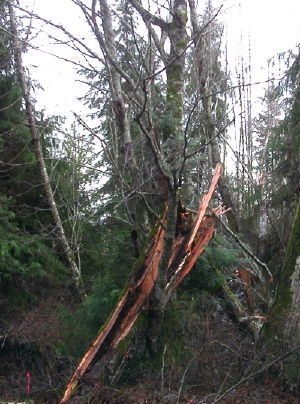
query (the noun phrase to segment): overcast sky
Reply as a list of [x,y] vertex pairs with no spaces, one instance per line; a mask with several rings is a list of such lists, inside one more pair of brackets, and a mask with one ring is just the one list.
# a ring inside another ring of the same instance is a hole
[[[253,81],[266,80],[266,61],[274,55],[292,48],[296,50],[296,46],[300,41],[300,0],[292,0],[277,1],[271,0],[228,0],[222,1],[216,0],[213,4],[217,7],[223,3],[223,8],[220,18],[225,24],[230,62],[233,69],[241,54],[241,37],[243,37],[244,49],[248,47],[249,37],[251,44]],[[82,108],[81,104],[75,100],[84,94],[85,88],[76,81],[77,77],[73,67],[42,52],[30,50],[25,57],[25,62],[29,69],[32,77],[40,83],[44,89],[43,93],[37,91],[38,109],[45,108],[47,114],[55,114],[68,115],[73,110],[79,113]],[[76,35],[87,37],[86,26],[85,22],[70,0],[21,0],[20,5],[30,7],[34,12],[66,27]],[[41,32],[36,39],[34,43],[45,51],[52,52],[64,56],[68,56],[68,52],[64,46],[56,44]],[[44,25],[41,31],[48,31],[48,27]],[[202,0],[198,3],[205,3]]]

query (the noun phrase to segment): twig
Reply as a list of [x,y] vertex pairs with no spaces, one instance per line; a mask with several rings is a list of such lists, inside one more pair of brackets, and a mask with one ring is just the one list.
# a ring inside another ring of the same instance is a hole
[[250,250],[238,237],[223,221],[222,219],[214,214],[211,215],[216,218],[216,219],[226,230],[234,239],[243,250],[261,267],[265,269],[269,276],[270,277],[269,282],[272,283],[273,281],[273,276],[269,269],[267,265],[259,260]]
[[283,354],[269,363],[264,366],[260,369],[252,373],[248,376],[243,377],[241,380],[232,386],[227,390],[220,396],[216,398],[213,402],[214,404],[218,402],[222,399],[233,390],[235,389],[241,384],[259,374],[263,372],[276,363],[284,359],[296,351],[300,348],[300,344],[293,349]]
[[164,390],[164,377],[165,361],[165,356],[167,349],[167,345],[164,345],[164,348],[162,357],[162,361],[161,376],[161,391],[163,394]]
[[195,355],[192,358],[187,365],[184,372],[180,382],[180,386],[178,392],[176,404],[179,404],[180,402],[180,396],[182,391],[185,378],[186,374],[190,367],[192,363],[202,352],[203,346],[200,351]]
[[145,197],[145,195],[144,194],[140,192],[136,192],[142,199],[145,204],[145,205],[147,209],[158,221],[164,230],[165,230],[165,226],[163,222],[162,223],[161,218],[152,208]]

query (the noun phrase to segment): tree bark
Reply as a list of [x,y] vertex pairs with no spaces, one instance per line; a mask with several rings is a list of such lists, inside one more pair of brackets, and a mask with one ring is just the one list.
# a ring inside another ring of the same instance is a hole
[[[111,89],[113,109],[119,133],[119,136],[122,141],[122,153],[124,156],[124,166],[129,165],[128,166],[133,178],[135,178],[138,172],[130,131],[130,125],[128,117],[128,111],[126,110],[121,83],[121,77],[118,71],[113,66],[118,63],[117,58],[117,54],[113,31],[111,14],[106,0],[101,0],[100,5],[102,24],[105,42],[110,54],[112,64],[108,59],[108,64],[110,72],[111,82]],[[96,31],[97,29],[95,15],[92,18]]]
[[160,344],[161,329],[162,327],[165,295],[165,289],[167,282],[167,269],[172,253],[172,247],[175,236],[176,225],[177,205],[176,191],[170,192],[167,205],[168,206],[164,246],[162,256],[159,265],[157,279],[149,302],[148,321],[147,334],[146,338],[147,348],[151,356],[155,355],[159,352]]
[[171,21],[167,22],[153,15],[143,8],[140,2],[136,0],[129,0],[132,5],[140,14],[143,19],[149,24],[157,25],[170,40],[170,53],[165,55],[164,61],[167,79],[166,86],[167,90],[163,115],[164,124],[162,130],[162,148],[164,152],[164,166],[167,167],[168,174],[164,179],[167,186],[167,190],[166,201],[168,209],[167,213],[166,232],[164,249],[160,263],[157,280],[150,301],[149,320],[149,324],[147,332],[147,341],[150,354],[158,354],[163,312],[164,307],[165,287],[167,282],[166,275],[166,269],[172,253],[171,247],[175,236],[178,197],[177,191],[181,183],[182,168],[184,160],[184,144],[185,140],[183,130],[183,117],[184,83],[186,51],[188,41],[188,37],[186,31],[186,26],[188,18],[187,13],[187,0],[174,0],[171,11],[172,15]]
[[[217,166],[208,193],[204,195],[199,205],[197,214],[192,225],[190,234],[183,236],[179,231],[174,239],[166,235],[165,226],[166,222],[171,216],[167,218],[166,211],[163,216],[155,234],[142,260],[136,262],[133,281],[125,290],[107,321],[80,362],[66,387],[64,395],[60,403],[68,401],[74,389],[81,378],[86,375],[88,380],[95,375],[101,364],[102,358],[118,346],[121,341],[128,335],[155,285],[158,276],[160,260],[163,260],[164,278],[169,280],[165,289],[158,298],[158,308],[152,318],[152,323],[155,328],[160,330],[162,309],[161,301],[170,296],[170,292],[177,288],[184,278],[190,273],[197,259],[204,251],[207,244],[214,234],[216,217],[223,214],[223,210],[220,206],[212,210],[214,214],[208,217],[206,212],[220,176],[221,166]],[[159,343],[158,337],[157,329],[151,340],[148,335],[148,342],[153,350],[152,354],[156,354],[156,347]],[[167,255],[169,251],[169,261],[166,263]],[[164,246],[166,242],[171,244]]]
[[55,227],[57,238],[64,256],[65,261],[70,269],[77,292],[82,296],[83,290],[83,285],[80,271],[76,263],[74,255],[67,240],[58,209],[55,200],[51,185],[51,181],[48,174],[44,158],[41,140],[41,137],[36,124],[33,107],[30,97],[30,89],[26,81],[22,58],[20,42],[18,38],[18,33],[16,23],[16,19],[13,7],[13,2],[8,2],[10,17],[11,31],[13,38],[15,59],[15,63],[17,74],[25,104],[27,122],[32,138],[37,163],[46,197]]
[[[294,221],[289,240],[282,269],[280,274],[274,303],[270,311],[269,318],[263,329],[262,338],[270,343],[272,350],[276,353],[280,350],[293,350],[299,346],[300,336],[300,313],[299,309],[300,305],[300,200],[299,200]],[[290,356],[288,364],[285,368],[286,375],[291,384],[299,381],[300,372],[299,357],[300,351],[298,347],[294,355]]]
[[116,131],[116,136],[119,148],[118,153],[118,158],[114,163],[118,171],[117,175],[121,188],[124,189],[124,194],[132,193],[132,197],[128,198],[126,202],[129,213],[129,220],[133,222],[133,226],[139,236],[137,242],[140,250],[142,247],[142,240],[148,235],[149,229],[147,212],[141,208],[142,203],[139,197],[135,194],[134,190],[139,188],[143,180],[141,172],[138,167],[134,145],[131,134],[130,109],[126,104],[126,96],[122,88],[121,75],[117,67],[121,68],[118,59],[116,41],[115,43],[112,16],[107,0],[99,0],[102,32],[98,25],[96,9],[96,1],[93,1],[90,18],[96,37],[104,55],[109,73],[109,82],[112,108],[113,112]]

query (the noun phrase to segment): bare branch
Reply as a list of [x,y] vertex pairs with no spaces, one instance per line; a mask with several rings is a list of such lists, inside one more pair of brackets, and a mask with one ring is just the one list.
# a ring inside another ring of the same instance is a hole
[[152,79],[163,72],[170,66],[183,56],[186,52],[198,39],[204,32],[206,29],[218,15],[220,12],[223,6],[221,6],[208,22],[198,31],[194,34],[190,40],[181,52],[175,56],[175,57],[168,61],[168,63],[164,65],[164,67],[155,72],[151,75],[145,78],[145,80],[149,80]]
[[129,0],[130,4],[137,10],[145,21],[147,21],[152,24],[159,26],[162,30],[166,32],[169,30],[170,24],[171,23],[168,23],[162,19],[152,14],[142,6],[140,2],[137,0]]
[[234,239],[243,250],[249,256],[261,267],[265,269],[269,276],[269,282],[272,283],[273,281],[273,276],[269,269],[267,265],[259,260],[250,250],[239,238],[225,223],[221,218],[213,214],[213,215],[217,220],[226,230]]
[[246,375],[241,378],[241,379],[218,397],[214,399],[213,403],[217,403],[221,401],[224,397],[234,390],[240,385],[245,382],[264,372],[275,364],[281,361],[289,356],[298,350],[299,350],[300,346],[300,344],[293,349],[286,352],[281,355],[265,365],[261,368],[246,376]]

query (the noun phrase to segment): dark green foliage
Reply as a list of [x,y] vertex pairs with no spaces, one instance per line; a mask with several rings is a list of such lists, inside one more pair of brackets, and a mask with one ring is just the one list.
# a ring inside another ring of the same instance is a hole
[[[118,300],[131,278],[133,264],[135,260],[134,253],[134,249],[130,237],[130,228],[124,223],[112,218],[108,218],[101,221],[97,224],[84,224],[84,232],[81,258],[84,263],[84,276],[86,280],[86,285],[91,284],[91,289],[87,298],[83,301],[78,309],[72,312],[68,311],[64,311],[63,317],[66,324],[66,332],[62,339],[60,347],[61,352],[78,359],[83,353],[104,324],[113,310]],[[73,344],[69,343],[71,337]]]
[[75,312],[71,312],[65,309],[62,310],[62,315],[65,325],[65,330],[58,348],[61,354],[78,359],[82,356],[92,341],[108,318],[119,298],[123,289],[119,288],[116,282],[108,277],[99,275],[95,281],[94,281],[92,290],[88,297],[84,300],[80,306]]
[[197,288],[197,290],[206,291],[212,294],[218,293],[222,287],[223,284],[232,277],[235,269],[245,265],[247,261],[246,259],[240,257],[240,251],[236,249],[230,248],[226,245],[225,239],[221,236],[217,236],[206,248],[204,254],[199,257],[194,269],[186,280],[184,284],[186,288]]
[[41,188],[37,168],[34,162],[34,155],[31,149],[30,136],[27,128],[24,123],[24,114],[22,107],[19,89],[12,74],[3,75],[0,80],[0,90],[3,95],[0,99],[0,190],[1,194],[0,205],[0,278],[2,285],[15,284],[21,280],[44,277],[49,270],[52,274],[59,266],[60,270],[62,265],[57,261],[51,250],[51,244],[42,241],[46,235],[41,233],[39,219],[44,216],[45,212],[40,215],[35,209],[43,206],[43,201],[40,197]]
[[[164,360],[166,368],[169,368],[172,364],[176,363],[176,368],[181,369],[180,373],[184,371],[189,348],[186,344],[190,336],[189,323],[197,323],[200,328],[202,327],[203,313],[208,309],[208,305],[216,306],[217,305],[221,306],[225,303],[219,296],[225,282],[234,277],[233,273],[236,268],[244,267],[247,262],[245,258],[240,258],[240,251],[229,247],[228,242],[223,236],[218,235],[210,247],[206,247],[206,251],[199,259],[194,269],[180,287],[175,298],[171,302],[164,312],[164,319],[161,332],[161,348],[158,354],[153,357],[150,357],[142,341],[135,336],[136,340],[128,362],[126,364],[120,381],[126,383],[137,383],[146,371],[148,375],[152,374],[156,374],[162,369],[162,360]],[[145,320],[148,318],[143,315],[138,327],[139,333],[143,333],[147,329]]]
[[[2,195],[0,202],[1,207],[0,232],[1,245],[0,280],[14,283],[18,280],[44,276],[48,270],[53,273],[57,267],[62,267],[56,260],[51,249],[51,244],[44,241],[47,235],[41,233],[39,219],[49,216],[43,209],[39,212],[39,207],[43,208],[43,202],[40,198],[40,187],[35,165],[27,163],[33,159],[33,154],[28,148],[27,129],[23,127],[24,131],[13,122],[3,118],[1,127],[2,141],[0,148],[0,154],[2,162],[0,169],[1,184],[0,189]],[[19,120],[23,116],[19,114]]]
[[[1,291],[9,301],[8,307],[14,301],[17,305],[17,300],[30,296],[34,301],[36,292],[40,295],[39,285],[45,285],[50,283],[54,286],[66,280],[65,265],[58,259],[59,253],[55,241],[55,236],[35,157],[30,133],[26,121],[21,89],[18,83],[14,63],[12,37],[9,33],[10,29],[9,14],[6,2],[0,1],[0,21],[2,29],[0,33],[0,172],[0,279]],[[42,135],[50,132],[54,128],[41,116],[36,115]],[[45,153],[48,145],[45,142]]]
[[53,274],[57,268],[62,269],[62,265],[56,260],[50,248],[47,247],[40,237],[33,236],[30,234],[20,230],[16,221],[16,217],[13,211],[11,210],[9,201],[3,196],[0,199],[0,282],[5,282],[46,276],[48,270]]
[[300,90],[298,81],[299,73],[299,54],[287,71],[286,76],[277,86],[272,88],[272,92],[266,95],[270,102],[277,103],[283,110],[284,116],[275,127],[268,128],[271,134],[268,142],[266,146],[266,165],[270,190],[268,197],[270,205],[276,208],[283,205],[289,208],[294,208],[299,196],[300,192],[299,184],[300,180],[299,162],[300,156]]

